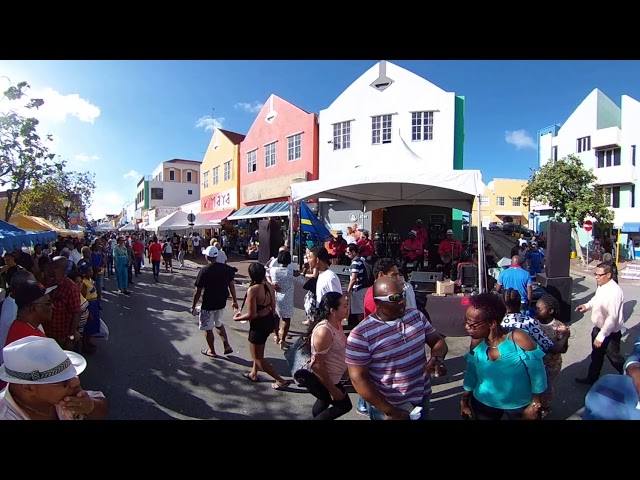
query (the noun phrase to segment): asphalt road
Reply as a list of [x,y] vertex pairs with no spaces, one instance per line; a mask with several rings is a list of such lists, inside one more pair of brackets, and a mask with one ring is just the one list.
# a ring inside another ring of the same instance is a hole
[[500,231],[491,231],[485,230],[485,244],[491,244],[495,253],[498,255],[497,262],[504,257],[510,258],[511,249],[517,244],[517,239],[514,237],[508,236]]
[[[81,377],[83,388],[103,391],[111,403],[108,419],[128,420],[133,419],[235,419],[239,420],[258,419],[309,419],[314,398],[303,389],[292,385],[284,391],[272,390],[270,378],[261,372],[261,383],[253,383],[242,377],[242,373],[249,370],[251,364],[247,341],[247,324],[233,323],[230,304],[224,320],[235,353],[212,360],[199,352],[206,345],[202,333],[197,330],[197,319],[189,314],[189,309],[197,266],[188,262],[190,268],[178,269],[174,275],[162,273],[159,283],[154,283],[148,268],[136,279],[129,297],[115,293],[115,280],[107,280],[103,316],[110,329],[110,339],[96,341],[100,349],[88,358],[88,367]],[[588,316],[576,315],[572,326],[574,333],[558,385],[558,395],[552,418],[564,419],[570,417],[583,406],[586,387],[574,383],[573,378],[585,374],[588,362],[591,324]],[[448,375],[434,380],[431,418],[459,420],[459,397],[466,364],[463,356],[468,348],[468,338],[447,338],[450,351],[447,360]],[[625,306],[630,334],[624,341],[624,351],[629,352],[640,330],[638,313],[631,314],[636,301],[630,299]],[[266,355],[281,375],[288,377],[287,364],[279,348],[270,340],[267,345]],[[593,293],[595,282],[589,278],[577,278],[574,287],[576,305],[588,299]],[[297,309],[291,326],[293,335],[302,333],[303,312]],[[367,419],[355,412],[357,393],[350,394],[355,409],[341,419]],[[627,299],[638,298],[639,287],[624,286]],[[217,350],[221,354],[222,346],[218,339]],[[241,299],[244,292],[242,287],[238,294]],[[497,249],[498,241],[490,240]],[[607,363],[605,370],[612,370]]]

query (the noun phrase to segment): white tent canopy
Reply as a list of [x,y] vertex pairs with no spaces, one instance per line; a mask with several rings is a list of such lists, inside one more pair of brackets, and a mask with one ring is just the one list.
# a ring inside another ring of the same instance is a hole
[[485,190],[480,171],[472,170],[455,170],[440,172],[418,172],[414,170],[396,168],[394,164],[390,163],[388,172],[378,172],[367,169],[356,169],[351,174],[335,175],[321,180],[291,184],[292,196],[294,201],[323,197],[335,199],[358,206],[369,211],[387,207],[407,205],[427,205],[454,208],[470,212],[475,198]]
[[136,226],[134,222],[130,222],[123,226],[118,229],[118,231],[123,232],[131,232],[136,230]]
[[178,210],[148,225],[145,230],[149,231],[168,230],[181,230],[190,228],[188,220],[188,213],[181,210]]

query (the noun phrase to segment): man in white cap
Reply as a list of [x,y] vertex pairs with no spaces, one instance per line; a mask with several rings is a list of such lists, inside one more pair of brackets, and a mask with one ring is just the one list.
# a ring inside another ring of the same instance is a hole
[[443,268],[443,272],[447,277],[451,277],[453,271],[452,266],[453,262],[458,262],[463,249],[460,241],[453,236],[453,230],[449,228],[446,232],[446,237],[440,243],[438,249],[438,253],[444,266]]
[[78,376],[86,367],[86,360],[81,356],[73,352],[63,350],[54,339],[35,336],[28,336],[11,343],[4,348],[3,353],[5,363],[0,367],[0,379],[9,384],[0,393],[0,420],[75,420],[90,419],[95,420],[104,418],[108,412],[108,403],[103,393],[98,391],[86,391],[82,389]]
[[219,251],[215,246],[209,246],[202,252],[209,264],[199,270],[195,283],[196,289],[193,296],[191,311],[193,315],[197,315],[196,307],[202,294],[202,303],[199,315],[199,330],[204,331],[208,348],[200,349],[203,355],[213,358],[217,357],[214,342],[213,328],[215,327],[218,334],[223,341],[224,355],[234,352],[229,342],[225,328],[222,322],[222,318],[229,293],[231,293],[233,309],[238,309],[238,305],[235,284],[235,269],[228,265],[217,262]]

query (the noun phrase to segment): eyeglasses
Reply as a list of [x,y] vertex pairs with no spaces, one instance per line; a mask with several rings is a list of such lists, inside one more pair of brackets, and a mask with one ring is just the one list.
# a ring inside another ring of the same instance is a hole
[[379,297],[374,297],[374,300],[381,301],[387,303],[398,303],[401,301],[405,300],[406,296],[405,292],[403,291],[402,293],[392,294],[385,296]]
[[465,327],[470,328],[468,329],[474,330],[476,329],[485,322],[481,321],[472,323],[467,322],[465,318]]
[[600,274],[596,273],[593,275],[597,278],[599,278],[605,275],[607,275],[607,273],[604,273]]

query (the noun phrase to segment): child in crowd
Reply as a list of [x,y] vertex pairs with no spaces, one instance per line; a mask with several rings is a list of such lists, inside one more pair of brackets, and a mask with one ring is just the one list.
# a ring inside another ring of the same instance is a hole
[[553,396],[553,385],[562,367],[562,354],[567,352],[568,348],[568,341],[570,334],[570,329],[561,322],[555,318],[558,313],[560,308],[559,302],[552,294],[545,294],[536,302],[536,318],[545,334],[550,339],[560,348],[558,353],[552,353],[548,352],[543,359],[546,368],[548,388],[544,393],[541,400],[542,406],[541,410],[543,418],[550,413],[551,404]]

